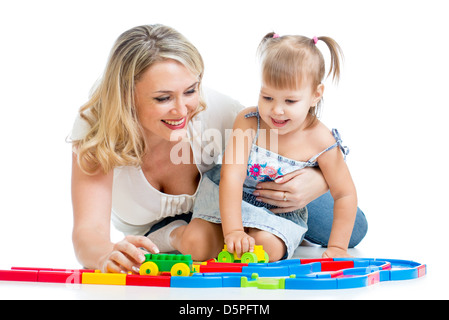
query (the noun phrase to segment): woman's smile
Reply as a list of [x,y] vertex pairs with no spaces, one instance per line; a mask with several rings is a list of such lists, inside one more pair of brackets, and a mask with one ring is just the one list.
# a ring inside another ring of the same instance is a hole
[[180,119],[170,120],[160,120],[170,129],[175,130],[182,129],[185,127],[186,121],[186,117],[184,117]]

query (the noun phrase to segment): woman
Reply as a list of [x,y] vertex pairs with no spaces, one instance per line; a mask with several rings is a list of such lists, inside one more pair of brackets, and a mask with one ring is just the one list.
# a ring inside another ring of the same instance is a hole
[[[118,38],[111,52],[104,75],[89,100],[80,110],[80,115],[75,122],[71,137],[73,142],[72,195],[74,216],[73,241],[76,256],[83,266],[107,272],[119,272],[136,271],[144,258],[144,249],[150,252],[177,250],[184,254],[191,254],[195,260],[203,260],[208,257],[195,255],[195,249],[205,241],[224,241],[211,235],[217,230],[210,230],[195,218],[188,226],[196,193],[203,173],[214,166],[224,145],[225,130],[231,128],[235,116],[242,107],[239,103],[213,91],[206,91],[203,99],[201,84],[204,68],[202,59],[196,48],[174,29],[161,25],[149,25],[129,29]],[[319,170],[309,169],[285,176],[282,183],[268,182],[261,184],[260,196],[265,202],[279,206],[278,212],[290,211],[304,206],[328,190]],[[318,212],[309,205],[309,218],[312,223],[315,217],[318,223],[309,226],[312,241],[325,245],[332,225],[332,198],[319,198],[314,205],[320,207]],[[360,226],[354,228],[357,234],[353,242],[358,243],[366,233],[366,220],[359,210]],[[114,244],[110,239],[110,220],[127,237]],[[217,253],[209,252],[210,257]]]

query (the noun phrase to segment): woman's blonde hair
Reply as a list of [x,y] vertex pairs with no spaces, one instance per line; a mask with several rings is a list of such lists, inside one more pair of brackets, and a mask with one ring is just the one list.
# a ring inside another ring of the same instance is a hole
[[[89,123],[90,129],[84,138],[73,142],[73,149],[77,154],[78,164],[85,174],[92,174],[101,168],[105,174],[117,166],[140,166],[146,147],[134,102],[135,83],[144,72],[154,63],[170,59],[178,61],[198,77],[200,84],[203,76],[204,68],[202,57],[198,51],[187,39],[174,29],[160,24],[135,27],[123,33],[116,41],[111,51],[104,74],[95,88],[88,102],[80,108],[80,116]],[[207,107],[201,95],[201,87],[199,87],[200,101],[196,114]]]
[[[327,76],[332,75],[332,79],[337,83],[340,76],[340,62],[343,58],[342,50],[335,40],[329,37],[316,37],[312,38],[296,35],[292,35],[280,36],[273,32],[264,36],[258,48],[258,53],[261,63],[261,71],[262,81],[266,84],[272,86],[277,89],[297,89],[306,81],[306,85],[311,85],[312,91],[321,83],[325,75],[325,62],[321,51],[317,48],[316,43],[319,40],[323,41],[329,49],[331,57],[330,68]],[[321,105],[321,101],[315,106],[311,106],[309,113],[311,117],[308,127],[317,121]]]

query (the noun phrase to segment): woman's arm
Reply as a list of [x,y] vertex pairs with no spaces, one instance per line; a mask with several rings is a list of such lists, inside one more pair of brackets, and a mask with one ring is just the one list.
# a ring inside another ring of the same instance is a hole
[[72,159],[72,198],[74,221],[72,240],[77,258],[82,265],[88,268],[99,269],[104,272],[120,272],[132,271],[134,267],[139,266],[144,259],[143,252],[136,248],[143,247],[150,251],[155,252],[155,246],[147,237],[128,236],[123,240],[115,244],[110,241],[110,226],[112,199],[112,189],[113,173],[112,171],[107,174],[100,172],[90,175],[85,174],[80,168],[77,162],[77,156],[74,152]]
[[[257,189],[254,193],[258,200],[279,207],[271,209],[274,213],[284,213],[293,211],[304,207],[328,191],[328,185],[320,169],[308,167],[285,175],[279,178],[274,181],[262,182],[257,185]],[[284,191],[285,193],[286,201],[284,201]]]

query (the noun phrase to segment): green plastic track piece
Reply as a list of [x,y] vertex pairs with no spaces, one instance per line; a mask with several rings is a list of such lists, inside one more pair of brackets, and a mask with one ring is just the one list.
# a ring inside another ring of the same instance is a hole
[[242,277],[241,280],[241,287],[255,287],[259,289],[285,289],[285,278],[259,278],[258,274],[254,273],[251,277],[251,281],[250,279],[249,281],[247,277]]

